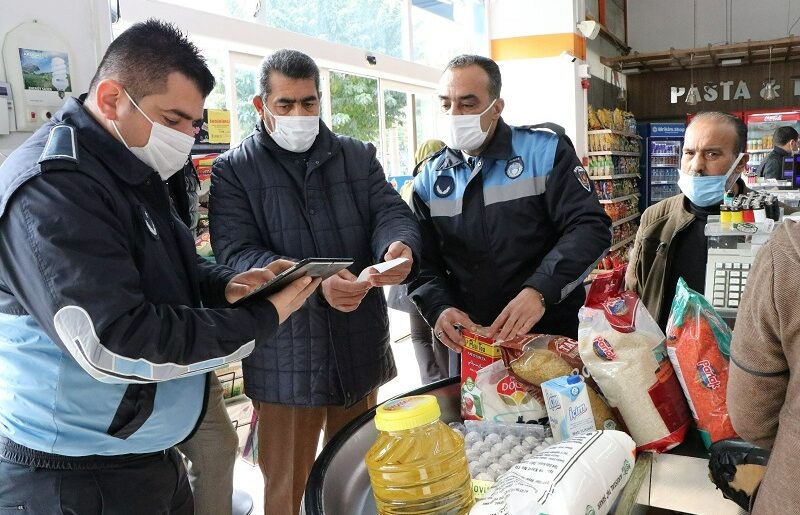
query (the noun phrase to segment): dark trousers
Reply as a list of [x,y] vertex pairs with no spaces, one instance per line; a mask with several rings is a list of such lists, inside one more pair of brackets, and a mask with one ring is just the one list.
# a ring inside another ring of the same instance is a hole
[[432,329],[418,312],[414,310],[410,314],[410,326],[411,338],[423,385],[438,381],[449,377],[448,368],[448,348],[437,339],[433,337]]
[[192,515],[194,511],[192,494],[182,461],[176,451],[172,449],[166,452],[127,460],[117,466],[107,467],[81,467],[77,469],[50,469],[12,463],[0,457],[0,514],[77,515]]

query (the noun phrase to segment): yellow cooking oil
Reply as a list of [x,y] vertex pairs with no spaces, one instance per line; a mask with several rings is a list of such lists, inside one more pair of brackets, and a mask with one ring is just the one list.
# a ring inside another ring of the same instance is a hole
[[380,433],[365,459],[379,515],[459,515],[468,513],[474,501],[463,437],[439,420],[441,413],[436,397],[429,395],[403,397],[385,403],[376,409],[375,424]]

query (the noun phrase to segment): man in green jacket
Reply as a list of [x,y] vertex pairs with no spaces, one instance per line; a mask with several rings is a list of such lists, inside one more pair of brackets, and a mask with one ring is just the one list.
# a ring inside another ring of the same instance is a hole
[[746,193],[744,182],[738,178],[745,169],[749,157],[746,153],[747,129],[741,119],[727,113],[710,111],[700,113],[692,119],[686,130],[678,184],[683,193],[663,200],[644,211],[631,254],[626,276],[626,288],[637,292],[662,329],[666,328],[678,278],[683,277],[689,287],[699,292],[705,290],[705,272],[707,257],[707,246],[704,230],[708,215],[717,215],[726,190],[735,194]]

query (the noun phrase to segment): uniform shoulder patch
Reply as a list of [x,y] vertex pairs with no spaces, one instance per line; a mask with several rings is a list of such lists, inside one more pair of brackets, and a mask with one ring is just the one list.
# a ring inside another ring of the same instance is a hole
[[524,163],[521,157],[519,156],[513,158],[508,161],[505,168],[505,175],[511,179],[515,179],[523,173],[524,169]]
[[75,131],[74,127],[64,124],[60,124],[52,127],[43,151],[38,162],[43,169],[50,167],[69,168],[74,169],[78,166],[77,144]]
[[441,198],[444,198],[450,195],[455,189],[455,182],[453,178],[447,175],[440,175],[436,180],[434,184],[434,191],[435,195]]
[[580,183],[583,188],[588,192],[591,192],[591,184],[587,173],[585,169],[581,166],[577,166],[573,169],[573,173]]

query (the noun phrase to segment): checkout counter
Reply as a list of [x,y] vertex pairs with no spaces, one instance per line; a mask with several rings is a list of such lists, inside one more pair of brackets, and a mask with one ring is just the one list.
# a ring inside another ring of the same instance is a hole
[[[708,454],[701,442],[697,431],[691,430],[685,442],[669,453],[658,455],[643,453],[637,457],[637,465],[644,473],[637,482],[635,473],[619,497],[630,496],[636,500],[626,509],[621,502],[612,513],[616,515],[645,515],[649,506],[692,514],[717,515],[742,515],[746,513],[733,502],[724,498],[708,477]],[[364,458],[378,434],[373,422],[374,408],[351,423],[333,438],[318,457],[312,469],[301,505],[301,515],[376,515],[376,510]],[[455,377],[431,384],[404,395],[430,394],[437,397],[442,412],[441,420],[448,423],[460,420],[460,400],[459,379]]]

